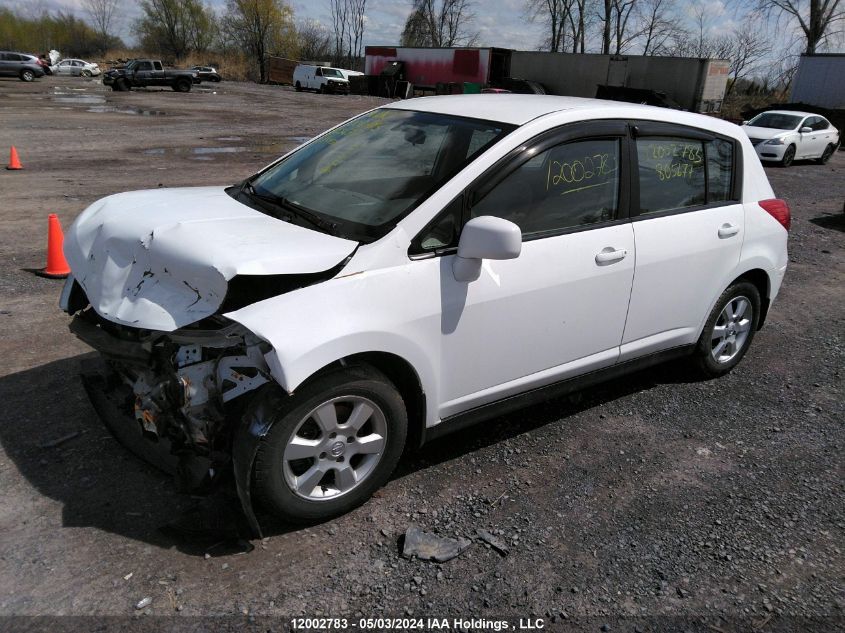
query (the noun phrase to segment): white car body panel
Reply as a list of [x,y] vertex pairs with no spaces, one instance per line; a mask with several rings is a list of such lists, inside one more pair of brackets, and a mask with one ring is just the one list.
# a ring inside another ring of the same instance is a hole
[[[689,344],[695,341],[712,302],[729,283],[740,258],[743,235],[744,215],[741,203],[655,218],[644,217],[633,223],[637,254],[636,274],[622,344],[621,360],[627,360],[636,355],[656,351],[661,348]],[[719,237],[720,227],[732,226],[737,232],[728,237]]]
[[357,243],[299,227],[270,217],[235,201],[220,187],[205,187],[127,192],[104,198],[87,208],[69,229],[64,242],[64,253],[77,279],[97,313],[114,322],[168,332],[213,314],[223,301],[228,281],[236,275],[265,275],[321,272],[332,268],[354,251]]
[[[405,360],[416,372],[426,403],[426,426],[434,426],[444,418],[517,393],[652,352],[695,341],[715,300],[735,277],[756,267],[768,274],[774,299],[786,266],[786,232],[756,201],[775,197],[749,139],[733,124],[700,115],[639,105],[563,97],[504,94],[421,98],[388,104],[389,108],[428,111],[520,125],[421,203],[382,239],[363,245],[278,221],[236,202],[219,187],[125,193],[97,202],[82,214],[67,235],[65,251],[73,271],[98,313],[112,322],[169,331],[213,313],[222,303],[227,281],[239,274],[284,274],[326,271],[352,255],[337,277],[224,314],[272,344],[265,358],[275,380],[290,393],[316,372],[341,359],[361,353],[388,353]],[[702,210],[628,222],[524,242],[521,255],[513,260],[484,261],[479,280],[457,283],[452,272],[453,255],[424,259],[409,259],[410,240],[493,163],[541,132],[564,124],[602,119],[653,120],[703,128],[739,140],[744,154],[742,204],[734,203]],[[626,257],[610,266],[597,266],[594,255],[608,247],[627,250]],[[725,223],[739,227],[735,235],[722,240],[717,234]],[[142,271],[152,269],[159,283],[147,290]],[[186,281],[195,280],[202,292],[188,291]]]
[[[634,273],[634,238],[631,224],[624,224],[524,242],[519,258],[502,261],[484,260],[480,279],[469,283],[456,281],[450,273],[453,256],[425,261],[440,280],[442,318],[440,331],[435,333],[441,339],[442,357],[440,371],[443,383],[441,417],[445,417],[521,390],[515,381],[534,375],[540,382],[528,381],[533,386],[565,378],[567,365],[585,359],[582,370],[598,369],[616,362]],[[598,264],[594,258],[604,249],[628,251],[623,259],[606,265]]]

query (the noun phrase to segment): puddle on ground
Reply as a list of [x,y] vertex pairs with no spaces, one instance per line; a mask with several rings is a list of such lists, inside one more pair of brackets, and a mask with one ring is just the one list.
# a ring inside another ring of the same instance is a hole
[[105,104],[106,101],[104,96],[84,94],[75,94],[60,92],[56,92],[51,96],[51,100],[58,103],[85,105],[90,105]]
[[[142,154],[158,156],[169,155],[183,155],[195,160],[213,160],[213,155],[248,152],[274,155],[279,156],[293,149],[292,145],[298,145],[310,140],[312,137],[301,136],[303,137],[288,137],[282,142],[258,145],[250,147],[244,146],[200,147],[187,147],[153,148],[142,150]],[[244,137],[234,136],[217,138],[218,141],[241,141]]]
[[[154,148],[143,150],[142,153],[146,155],[160,155],[171,154],[178,155],[191,154],[197,156],[204,156],[212,154],[231,153],[237,153],[247,151],[249,148],[241,146],[229,146],[227,147],[196,147],[192,148],[188,147],[182,148]],[[211,159],[208,156],[206,160]]]
[[127,114],[143,116],[163,116],[167,114],[165,111],[157,110],[151,110],[130,106],[106,105],[97,105],[87,109],[87,112],[98,113],[110,113]]

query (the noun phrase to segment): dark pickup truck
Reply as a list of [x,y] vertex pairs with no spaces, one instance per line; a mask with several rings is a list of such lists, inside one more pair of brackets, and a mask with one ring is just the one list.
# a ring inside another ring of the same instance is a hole
[[124,66],[105,71],[103,78],[104,85],[111,86],[114,91],[127,91],[134,87],[169,86],[175,91],[184,92],[189,92],[194,84],[201,82],[199,72],[191,70],[165,69],[160,60],[140,59],[136,59],[128,61]]

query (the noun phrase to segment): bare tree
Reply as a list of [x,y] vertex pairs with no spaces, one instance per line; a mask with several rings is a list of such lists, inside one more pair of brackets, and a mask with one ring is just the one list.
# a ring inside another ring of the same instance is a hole
[[631,42],[636,36],[636,34],[632,35],[628,27],[631,16],[636,4],[636,0],[612,0],[612,13],[614,21],[613,29],[614,33],[614,54],[619,55],[629,46]]
[[836,33],[835,28],[845,20],[845,10],[840,0],[757,0],[758,8],[769,16],[784,17],[791,21],[797,22],[806,40],[805,52],[809,55],[815,54],[819,45],[823,43],[830,37]]
[[299,54],[299,58],[305,60],[327,60],[332,54],[333,43],[332,40],[332,35],[327,28],[315,20],[309,19],[297,24],[296,30]]
[[114,15],[120,0],[83,0],[82,5],[85,10],[89,15],[94,28],[101,39],[105,42],[112,34],[112,28],[114,20]]
[[599,17],[602,27],[602,54],[610,54],[612,47],[614,54],[619,54],[630,45],[636,34],[632,34],[629,28],[630,19],[636,7],[637,0],[603,0]]
[[267,56],[273,53],[291,57],[295,56],[296,36],[293,20],[293,9],[283,0],[228,0],[226,13],[223,21],[225,29],[231,39],[239,43],[242,49],[249,53],[258,67],[259,73],[259,82],[267,83]]
[[199,0],[141,0],[140,5],[143,13],[136,23],[142,46],[147,50],[154,51],[180,59],[192,51],[204,51],[211,43],[216,31],[216,18],[212,9]]
[[568,15],[570,39],[573,53],[584,53],[585,49],[586,35],[588,18],[587,17],[588,10],[587,5],[587,0],[574,0],[570,11]]
[[727,57],[730,61],[729,75],[731,79],[726,89],[725,98],[727,98],[738,81],[757,71],[761,62],[766,58],[771,51],[770,39],[754,16],[750,14],[740,26],[733,30],[730,39],[730,47],[727,52]]
[[365,29],[365,13],[367,0],[349,0],[350,10],[349,9],[350,23],[350,43],[349,50],[350,68],[357,66],[362,56],[363,41]]
[[671,14],[672,5],[670,0],[641,0],[638,5],[637,17],[638,25],[637,30],[642,46],[642,55],[656,55],[663,54],[672,38],[678,31],[678,22]]
[[336,65],[353,67],[362,56],[364,35],[366,23],[365,17],[367,0],[329,0],[329,4],[334,40],[334,50],[333,61]]
[[429,46],[439,47],[470,46],[477,40],[477,34],[470,33],[466,30],[474,17],[471,11],[472,4],[471,0],[413,0],[413,10],[406,22],[403,35],[427,42]]
[[599,17],[602,24],[602,54],[609,54],[611,45],[612,20],[613,14],[612,10],[613,6],[613,0],[603,0],[602,6],[603,10]]
[[545,24],[547,31],[543,47],[552,52],[560,52],[563,48],[564,38],[570,19],[570,14],[574,0],[527,0],[526,9],[529,19],[533,21],[540,20]]

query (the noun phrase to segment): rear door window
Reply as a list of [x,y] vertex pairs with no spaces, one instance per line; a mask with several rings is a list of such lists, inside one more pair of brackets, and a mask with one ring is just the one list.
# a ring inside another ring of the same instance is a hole
[[660,136],[643,136],[636,139],[639,175],[639,215],[678,211],[737,199],[736,143],[728,139],[718,138],[703,140],[691,138]]
[[704,143],[700,140],[677,137],[640,137],[636,142],[639,168],[640,214],[647,214],[698,206],[705,204],[706,196],[705,154]]

